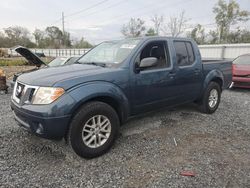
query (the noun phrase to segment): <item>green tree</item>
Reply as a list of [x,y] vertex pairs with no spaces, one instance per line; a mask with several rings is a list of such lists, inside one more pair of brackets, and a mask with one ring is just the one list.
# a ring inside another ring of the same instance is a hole
[[206,37],[204,28],[199,24],[197,24],[194,28],[188,35],[189,37],[195,40],[197,44],[203,44],[205,43],[205,39]]
[[213,11],[216,15],[215,18],[217,25],[219,33],[219,42],[227,42],[227,37],[230,32],[230,30],[231,26],[237,24],[237,23],[247,21],[249,18],[249,12],[245,10],[241,10],[239,4],[234,0],[230,0],[228,4],[225,0],[219,0],[217,4],[213,9]]
[[27,47],[33,47],[37,46],[30,40],[30,32],[26,28],[18,26],[16,26],[12,27],[4,28],[4,33],[6,37],[5,38],[5,45],[9,47],[12,47],[16,45],[21,45]]
[[45,38],[44,40],[45,36],[45,32],[39,29],[35,29],[34,33],[33,31],[33,36],[34,36],[37,47],[41,48],[45,48],[46,47]]
[[218,31],[210,30],[208,34],[208,43],[211,44],[217,44],[219,41],[219,35]]
[[9,46],[8,45],[6,41],[6,38],[3,32],[0,31],[0,48],[4,48]]
[[63,36],[63,46],[66,47],[72,47],[72,45],[70,37],[70,33],[66,32],[65,32]]
[[74,45],[73,46],[73,47],[78,48],[91,48],[94,46],[91,44],[83,38],[82,37],[80,41],[76,41]]
[[238,42],[243,43],[250,43],[250,31],[248,30],[242,30],[240,38],[240,41]]
[[229,43],[249,43],[250,41],[250,31],[246,30],[241,30],[240,28],[236,28],[238,29],[229,33],[227,39]]
[[139,18],[135,19],[136,18],[131,18],[129,22],[126,24],[124,24],[121,30],[121,33],[126,37],[138,37],[143,35],[145,30],[146,30],[145,25],[144,27],[145,22]]
[[51,27],[47,27],[45,30],[47,37],[46,42],[49,47],[56,48],[60,48],[63,44],[63,33],[58,27],[54,26],[49,26]]
[[150,28],[146,31],[148,32],[144,35],[149,36],[154,36],[158,35],[153,28]]

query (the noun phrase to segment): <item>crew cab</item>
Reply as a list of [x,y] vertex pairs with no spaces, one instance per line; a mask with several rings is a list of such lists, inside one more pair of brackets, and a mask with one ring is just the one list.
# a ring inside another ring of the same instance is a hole
[[118,133],[120,125],[124,124],[128,119],[142,113],[149,112],[161,108],[195,102],[202,112],[210,114],[216,111],[219,105],[222,90],[229,87],[232,81],[232,65],[231,61],[211,60],[202,61],[198,47],[192,39],[160,37],[143,37],[141,38],[131,38],[122,40],[103,42],[79,58],[75,64],[58,67],[48,67],[33,72],[20,75],[15,83],[13,95],[11,101],[11,107],[14,112],[14,117],[20,125],[35,134],[44,138],[55,139],[65,138],[77,154],[86,158],[98,157],[108,151],[114,142]]

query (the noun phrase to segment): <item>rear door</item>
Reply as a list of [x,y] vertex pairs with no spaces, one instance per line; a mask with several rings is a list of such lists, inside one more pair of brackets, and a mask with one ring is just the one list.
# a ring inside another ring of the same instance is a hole
[[185,102],[191,101],[197,99],[198,95],[199,96],[202,85],[202,65],[200,56],[199,52],[195,52],[194,44],[192,42],[183,40],[174,40],[173,43],[175,53],[176,65],[176,87],[178,87],[179,93],[178,92],[179,99],[180,101]]

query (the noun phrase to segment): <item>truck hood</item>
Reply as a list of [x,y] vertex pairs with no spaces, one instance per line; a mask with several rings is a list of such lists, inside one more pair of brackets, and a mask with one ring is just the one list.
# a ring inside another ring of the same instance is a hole
[[35,65],[39,67],[42,65],[46,65],[47,67],[46,63],[41,60],[37,55],[28,49],[24,47],[20,46],[16,46],[18,47],[14,47],[13,50],[14,50],[22,56],[27,60]]
[[236,76],[250,76],[250,65],[245,65],[233,64],[233,75]]
[[[58,67],[49,67],[37,70],[37,71],[24,74],[18,77],[18,81],[19,81],[26,84],[34,86],[52,86],[58,83],[67,82],[65,81],[73,80],[70,85],[76,85],[78,81],[82,83],[88,78],[94,80],[99,78],[97,77],[103,73],[107,73],[116,70],[111,68],[106,68],[92,65],[74,64],[71,65],[67,65]],[[94,77],[89,77],[91,75]],[[68,88],[63,88],[66,89]]]

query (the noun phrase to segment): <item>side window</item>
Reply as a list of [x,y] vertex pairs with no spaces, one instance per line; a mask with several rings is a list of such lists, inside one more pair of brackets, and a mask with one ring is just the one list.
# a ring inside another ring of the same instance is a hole
[[157,62],[156,66],[148,68],[147,70],[158,69],[168,67],[170,67],[170,63],[169,59],[168,54],[166,43],[165,41],[157,41],[155,42],[151,42],[146,45],[142,50],[139,57],[139,61],[140,61],[145,58],[149,57],[153,57],[157,58]]
[[195,59],[194,56],[194,54],[192,46],[190,42],[176,41],[175,40],[174,45],[176,53],[177,63],[178,66],[187,66],[193,64]]
[[193,48],[190,42],[184,42],[186,43],[186,47],[188,52],[188,57],[190,65],[191,63],[192,65],[195,60],[194,55]]

